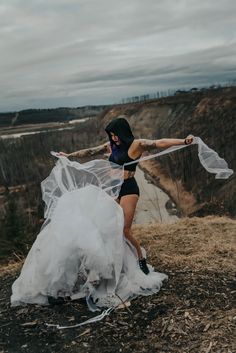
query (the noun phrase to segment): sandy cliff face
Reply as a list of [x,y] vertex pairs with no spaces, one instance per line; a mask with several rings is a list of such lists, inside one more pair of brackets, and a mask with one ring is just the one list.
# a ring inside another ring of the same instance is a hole
[[[126,114],[137,138],[163,138],[170,137],[183,138],[189,133],[201,137],[207,145],[217,151],[219,155],[227,160],[230,168],[236,170],[236,87],[191,93],[163,98],[157,101],[116,106],[106,112],[102,119],[102,128],[109,121],[121,114]],[[192,146],[191,148],[160,158],[154,163],[147,163],[142,166],[152,175],[153,180],[166,190],[179,205],[181,213],[186,215],[194,213],[200,215],[212,213],[226,213],[236,217],[236,173],[228,180],[217,180],[203,169],[198,160],[196,146]],[[185,191],[187,196],[182,197]]]

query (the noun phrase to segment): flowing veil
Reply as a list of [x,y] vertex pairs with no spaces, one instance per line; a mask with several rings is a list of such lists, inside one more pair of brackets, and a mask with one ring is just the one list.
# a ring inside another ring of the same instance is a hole
[[[11,305],[15,306],[30,303],[48,305],[48,296],[59,297],[71,296],[71,299],[86,298],[89,309],[94,311],[104,307],[113,307],[128,299],[131,299],[139,295],[148,295],[158,292],[167,275],[154,271],[153,267],[148,264],[150,272],[147,276],[139,269],[136,250],[123,235],[124,219],[122,207],[114,200],[118,197],[123,180],[123,167],[105,160],[94,160],[83,164],[72,161],[53,152],[52,156],[59,157],[49,176],[41,182],[42,198],[45,203],[45,221],[25,261],[20,275],[13,284],[12,288]],[[208,147],[200,138],[194,138],[194,143],[198,145],[199,160],[205,169],[216,174],[216,178],[228,178],[233,172],[228,166],[224,159],[220,158],[216,152]],[[143,160],[160,156],[188,146],[175,146],[164,151],[139,159]],[[144,257],[146,251],[142,249]]]

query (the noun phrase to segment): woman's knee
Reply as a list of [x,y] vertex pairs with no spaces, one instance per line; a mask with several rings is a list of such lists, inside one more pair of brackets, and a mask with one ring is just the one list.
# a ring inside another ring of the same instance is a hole
[[124,229],[123,229],[125,237],[127,238],[131,237],[131,228],[127,226],[124,226]]

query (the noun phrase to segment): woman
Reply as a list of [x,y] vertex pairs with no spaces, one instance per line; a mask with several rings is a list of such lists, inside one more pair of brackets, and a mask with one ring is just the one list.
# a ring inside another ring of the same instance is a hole
[[[109,161],[120,165],[124,165],[124,180],[117,201],[123,209],[124,217],[124,235],[135,248],[137,253],[140,268],[147,276],[149,272],[145,257],[144,257],[139,243],[132,234],[131,228],[137,203],[139,196],[139,188],[135,179],[135,171],[138,163],[132,163],[139,159],[143,152],[158,148],[166,148],[178,145],[190,144],[194,141],[191,135],[184,139],[163,139],[157,140],[135,139],[128,122],[122,115],[108,124],[105,129],[109,138],[109,142],[99,146],[70,153],[60,152],[60,155],[67,157],[78,157],[93,156],[103,152],[110,151]],[[131,163],[131,164],[126,165],[126,163]]]
[[[154,270],[152,266],[146,264],[144,251],[132,235],[131,226],[139,194],[139,190],[134,175],[138,160],[144,151],[149,151],[154,148],[167,148],[176,145],[164,153],[187,147],[179,145],[197,143],[199,159],[205,169],[216,174],[216,178],[228,178],[233,172],[222,158],[214,151],[204,144],[201,138],[189,136],[185,139],[167,139],[153,140],[135,139],[128,123],[122,116],[111,122],[105,129],[109,138],[109,142],[100,146],[67,154],[63,152],[57,153],[52,153],[58,160],[47,178],[41,182],[42,198],[45,203],[45,221],[25,261],[20,275],[12,285],[11,305],[15,306],[27,303],[35,303],[45,305],[49,304],[51,299],[70,297],[71,299],[86,298],[89,309],[93,311],[105,307],[115,307],[121,303],[141,295],[147,296],[158,292],[163,282],[167,276]],[[94,159],[85,163],[74,162],[65,157],[75,156],[77,157],[94,156],[106,151],[110,150],[109,161],[101,159]]]

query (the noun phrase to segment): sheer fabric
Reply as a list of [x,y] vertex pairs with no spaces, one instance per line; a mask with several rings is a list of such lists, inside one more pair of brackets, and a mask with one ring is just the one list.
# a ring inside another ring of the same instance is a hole
[[228,168],[228,163],[222,158],[217,154],[217,152],[210,148],[204,143],[200,137],[194,137],[192,145],[186,145],[174,146],[166,149],[158,153],[149,155],[141,158],[133,162],[126,163],[125,165],[129,165],[137,162],[147,160],[167,154],[184,148],[191,147],[195,143],[198,147],[198,154],[199,160],[203,167],[210,173],[216,174],[215,177],[217,179],[228,179],[234,172],[232,169]]
[[[58,159],[49,176],[41,183],[42,197],[45,203],[45,221],[26,259],[19,277],[12,286],[11,304],[15,306],[27,303],[48,304],[48,297],[69,296],[73,299],[85,297],[89,307],[93,311],[103,307],[113,307],[128,299],[131,299],[139,295],[148,295],[158,292],[167,275],[154,271],[153,267],[149,264],[150,274],[146,275],[139,269],[136,250],[123,236],[124,218],[122,208],[115,201],[119,193],[123,180],[123,167],[104,160],[94,160],[83,164],[71,161],[65,157],[60,156],[56,153],[52,152]],[[233,172],[222,158],[199,138],[194,138],[194,143],[198,144],[199,160],[208,171],[216,174],[216,178],[228,178]],[[152,158],[190,146],[175,146],[159,153],[139,159],[141,160]],[[146,251],[142,249],[144,257]]]

